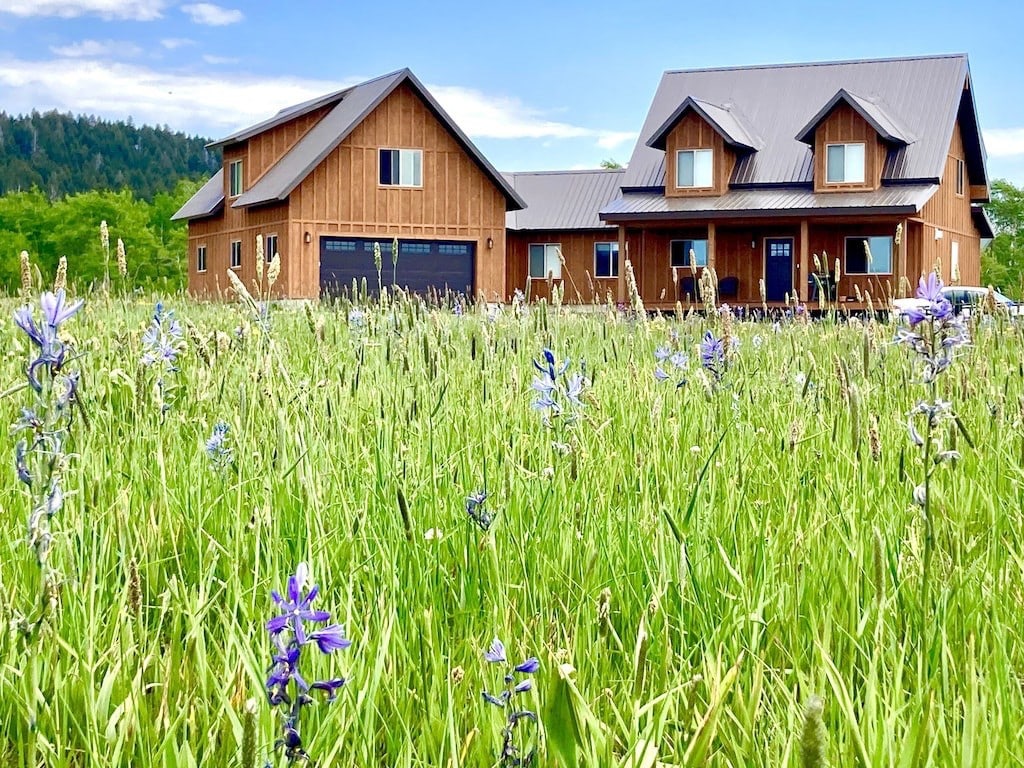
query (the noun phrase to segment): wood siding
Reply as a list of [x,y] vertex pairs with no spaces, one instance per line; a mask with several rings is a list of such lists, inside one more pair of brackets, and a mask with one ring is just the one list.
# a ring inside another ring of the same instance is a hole
[[[564,302],[568,304],[588,303],[604,303],[610,291],[614,302],[617,296],[617,278],[594,279],[595,244],[599,242],[618,242],[617,229],[603,230],[571,231],[534,231],[528,232],[510,231],[507,236],[507,284],[506,295],[510,296],[516,289],[528,291],[531,300],[550,299],[552,285],[556,284],[564,289]],[[550,244],[556,243],[560,245],[564,262],[561,279],[552,281],[538,278],[529,279],[529,244]],[[625,255],[619,253],[619,273],[623,272]]]
[[[949,283],[953,282],[951,263],[953,243],[957,243],[959,254],[959,283],[965,285],[980,285],[980,267],[981,237],[972,219],[970,203],[970,189],[965,187],[963,195],[956,195],[956,179],[958,162],[965,162],[966,158],[959,123],[955,127],[940,186],[930,201],[924,206],[920,218],[923,225],[920,271],[932,270],[937,264],[943,281]],[[920,272],[909,275],[915,283]],[[943,234],[936,240],[936,231]],[[967,181],[965,168],[965,186]]]
[[[868,123],[848,104],[840,103],[818,126],[815,131],[814,160],[814,192],[827,192],[873,190],[879,188],[887,154],[887,147],[873,127]],[[828,144],[863,143],[865,147],[865,183],[827,183],[826,162]]]
[[[297,246],[284,268],[288,275],[289,295],[310,298],[319,296],[319,239],[321,235],[394,237],[469,241],[476,244],[476,291],[489,299],[501,298],[505,292],[505,199],[501,191],[468,154],[410,86],[404,83],[371,112],[333,152],[292,192],[287,206],[292,240]],[[422,188],[379,185],[378,157],[380,148],[423,149]],[[304,242],[308,231],[311,242]]]
[[[289,245],[286,203],[243,213],[235,212],[231,215],[196,220],[189,222],[188,259],[189,290],[197,296],[219,297],[229,288],[227,273],[230,263],[230,243],[237,240],[242,242],[242,267],[236,271],[250,289],[256,276],[256,236],[276,234],[283,266],[288,261]],[[202,245],[207,246],[207,270],[203,273],[198,273],[196,268],[197,248]],[[281,277],[275,289],[275,295],[289,296],[287,282]],[[234,225],[229,229],[225,227],[225,218],[230,218]]]
[[[666,196],[673,197],[718,196],[727,191],[735,163],[735,154],[725,143],[722,137],[701,117],[692,111],[688,111],[669,134],[666,140]],[[677,151],[687,149],[713,149],[713,186],[709,188],[677,188],[675,184]]]

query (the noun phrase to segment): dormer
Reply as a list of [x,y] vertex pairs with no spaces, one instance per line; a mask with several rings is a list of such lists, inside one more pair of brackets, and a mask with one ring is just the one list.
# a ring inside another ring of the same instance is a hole
[[647,142],[648,146],[665,152],[665,195],[671,197],[718,196],[726,192],[737,158],[760,149],[760,142],[748,128],[734,109],[688,96]]
[[797,135],[796,139],[811,146],[814,157],[814,191],[821,192],[869,191],[879,188],[889,150],[905,146],[913,142],[913,138],[879,103],[841,88]]

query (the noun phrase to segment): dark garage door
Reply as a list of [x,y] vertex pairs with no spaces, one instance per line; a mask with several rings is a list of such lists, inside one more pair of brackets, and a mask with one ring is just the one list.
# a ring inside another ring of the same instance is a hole
[[396,273],[393,267],[392,252],[392,240],[377,240],[365,238],[320,237],[320,282],[322,295],[338,295],[351,293],[353,279],[358,283],[365,279],[368,292],[372,295],[377,294],[378,279],[373,252],[375,242],[379,243],[381,252],[381,280],[384,286],[391,286],[393,282],[403,289],[413,293],[426,294],[432,290],[442,293],[450,291],[472,295],[474,282],[474,243],[445,241],[399,240],[399,255]]

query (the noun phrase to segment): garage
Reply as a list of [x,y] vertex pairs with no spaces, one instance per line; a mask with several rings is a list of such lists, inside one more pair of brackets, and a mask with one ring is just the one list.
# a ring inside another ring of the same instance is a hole
[[381,255],[381,281],[386,287],[395,284],[409,292],[424,295],[432,291],[443,293],[449,291],[472,295],[474,282],[475,243],[452,241],[399,239],[398,270],[393,269],[392,250],[393,239],[349,238],[323,236],[320,240],[320,282],[321,294],[335,296],[351,293],[353,280],[360,284],[365,278],[368,293],[376,296],[378,284],[377,270],[374,261],[374,243],[379,243]]

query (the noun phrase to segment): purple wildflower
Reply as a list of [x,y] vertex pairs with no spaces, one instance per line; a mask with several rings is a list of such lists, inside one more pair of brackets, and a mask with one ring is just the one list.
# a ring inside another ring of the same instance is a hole
[[[498,765],[507,767],[532,765],[536,756],[536,747],[532,746],[525,752],[517,742],[517,729],[522,722],[537,723],[537,715],[529,710],[514,706],[517,696],[532,690],[534,684],[529,676],[534,674],[540,669],[540,661],[535,657],[530,657],[505,672],[503,680],[504,688],[500,694],[492,694],[485,689],[482,693],[483,699],[488,703],[500,708],[509,710],[503,734],[503,742]],[[505,645],[495,637],[488,650],[483,654],[486,661],[491,664],[501,664],[507,668],[508,664]],[[517,678],[519,674],[527,677]]]
[[482,490],[468,496],[465,505],[466,512],[472,522],[476,524],[482,531],[487,532],[493,524],[496,514],[491,513],[486,507],[487,493]]
[[720,381],[725,372],[726,362],[724,342],[709,330],[706,331],[700,346],[701,362],[703,367],[713,375],[716,381]]

